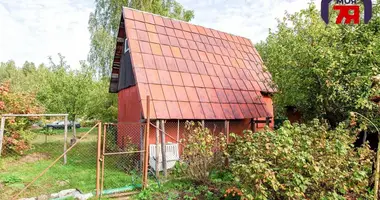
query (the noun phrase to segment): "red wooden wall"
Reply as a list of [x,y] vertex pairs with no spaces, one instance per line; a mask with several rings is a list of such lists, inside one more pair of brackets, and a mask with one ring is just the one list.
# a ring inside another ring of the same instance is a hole
[[[140,133],[141,131],[139,123],[141,117],[142,107],[138,92],[137,85],[129,88],[119,91],[118,96],[118,145],[122,147],[126,136],[133,140],[131,141],[136,144],[140,144]],[[233,132],[239,134],[246,130],[251,128],[250,123],[250,119],[245,119],[241,120],[230,120],[230,132]],[[167,120],[165,127],[166,132],[172,137],[166,136],[166,142],[171,142],[175,143],[177,136],[177,120]],[[267,109],[270,113],[272,117],[272,121],[269,127],[273,128],[274,124],[273,115],[273,104],[272,99],[268,96],[264,96],[264,102],[266,103]],[[156,144],[156,130],[153,125],[150,127],[149,142],[151,144]],[[184,130],[184,119],[180,123],[180,138],[182,138],[182,134]],[[265,123],[261,123],[263,124],[258,124],[256,130],[262,129],[265,125]],[[155,125],[155,120],[150,121]],[[260,120],[265,120],[265,118],[261,118]]]

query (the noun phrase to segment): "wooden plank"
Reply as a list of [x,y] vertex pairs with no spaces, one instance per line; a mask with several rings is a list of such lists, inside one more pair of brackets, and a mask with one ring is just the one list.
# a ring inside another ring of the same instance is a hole
[[[107,195],[103,197],[105,197],[108,198],[106,197],[111,198],[119,198],[128,196],[140,193],[142,191],[133,191],[131,192],[119,193]],[[126,199],[128,199],[127,197]]]
[[[96,171],[96,197],[99,197],[100,191],[100,168],[101,150],[101,122],[99,122],[98,125],[98,133],[97,150],[97,154]],[[76,144],[75,142],[74,144]]]
[[101,180],[100,193],[102,197],[102,194],[104,186],[104,175],[105,171],[104,173],[105,165],[105,152],[106,144],[106,140],[107,126],[109,126],[105,124],[103,125],[104,127],[103,132],[102,149],[102,153],[101,157],[102,161],[101,174]]
[[135,151],[121,152],[106,153],[104,153],[105,156],[114,155],[120,155],[127,154],[140,153],[145,152],[145,150],[141,150],[139,151]]
[[143,176],[143,189],[145,189],[147,187],[148,173],[149,152],[149,138],[150,120],[150,97],[148,94],[147,99],[147,119],[145,131],[144,138],[144,151],[145,149],[144,158]]
[[163,175],[164,175],[166,179],[167,177],[167,165],[166,161],[167,163],[166,154],[166,150],[165,133],[166,135],[165,130],[165,124],[163,120],[161,120],[161,130],[162,128],[161,135],[161,145],[162,159]]
[[271,122],[269,117],[266,117],[266,125],[269,126],[270,125],[270,121]]
[[159,129],[160,123],[159,125],[159,120],[156,120],[156,153],[155,170],[156,168],[155,172],[157,179],[159,176],[159,159],[160,161],[159,146],[160,142],[159,141],[160,137],[159,136]]
[[[226,142],[228,145],[229,141],[229,130],[230,132],[229,121],[227,120],[225,120],[225,126],[226,138]],[[228,167],[229,165],[229,161],[227,156],[225,159],[225,166]]]

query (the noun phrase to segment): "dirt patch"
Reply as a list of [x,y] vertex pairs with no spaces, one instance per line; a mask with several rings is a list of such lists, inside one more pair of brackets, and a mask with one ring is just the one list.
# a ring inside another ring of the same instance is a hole
[[50,158],[50,155],[47,153],[31,153],[33,154],[29,154],[22,157],[13,163],[11,164],[18,164],[31,163],[36,162],[42,160],[46,160]]

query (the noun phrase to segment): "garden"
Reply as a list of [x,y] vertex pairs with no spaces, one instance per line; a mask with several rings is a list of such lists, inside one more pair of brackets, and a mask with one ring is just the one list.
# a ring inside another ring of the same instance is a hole
[[[278,20],[278,25],[275,30],[271,30],[267,39],[255,45],[272,77],[277,92],[273,94],[276,119],[287,118],[286,108],[295,108],[301,114],[297,122],[284,121],[273,130],[268,128],[254,133],[248,130],[241,133],[220,134],[215,133],[195,122],[187,122],[185,138],[181,142],[183,149],[181,159],[165,178],[155,179],[153,173],[149,173],[149,187],[134,195],[131,199],[264,199],[376,199],[378,195],[378,185],[379,177],[376,154],[379,142],[380,110],[379,104],[380,94],[380,30],[379,3],[373,3],[373,17],[370,24],[347,25],[325,24],[320,18],[320,12],[312,2],[309,7],[293,14],[286,13],[284,18]],[[72,70],[60,53],[59,62],[49,58],[49,65],[42,64],[38,66],[28,62],[18,68],[14,61],[0,62],[0,114],[13,113],[68,113],[72,122],[79,118],[106,122],[117,121],[117,96],[108,93],[110,66],[106,65],[114,54],[112,41],[116,41],[117,28],[120,21],[120,12],[124,1],[99,1],[89,23],[91,36],[90,66],[83,62],[79,70]],[[32,124],[39,122],[39,118],[29,117],[7,119],[0,165],[0,199],[6,199],[20,191],[63,152],[63,130],[31,130]],[[96,169],[97,134],[95,129],[67,155],[67,165],[61,160],[31,186],[22,196],[29,197],[77,187],[84,193],[93,191],[95,187]],[[134,182],[139,176],[119,167],[122,156],[114,156],[107,159],[106,176],[105,188],[121,187]],[[194,17],[194,11],[186,10],[178,3],[163,9],[157,4],[144,7],[144,3],[132,7],[188,21]],[[77,130],[78,138],[90,130],[91,124]],[[175,8],[176,13],[166,12]]]
[[153,183],[145,190],[133,197],[137,199],[371,199],[373,195],[373,162],[375,153],[366,145],[353,149],[353,144],[356,140],[355,131],[350,130],[350,123],[341,123],[335,130],[329,130],[329,126],[316,119],[307,124],[297,124],[291,125],[287,120],[280,129],[274,131],[268,129],[255,133],[247,131],[241,134],[230,133],[231,141],[226,144],[226,136],[212,133],[209,129],[193,122],[187,124],[188,137],[182,141],[184,145],[184,151],[181,160],[170,173],[169,178],[159,184]]

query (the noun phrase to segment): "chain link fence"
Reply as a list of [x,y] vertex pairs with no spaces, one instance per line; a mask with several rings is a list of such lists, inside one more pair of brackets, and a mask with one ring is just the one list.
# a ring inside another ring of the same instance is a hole
[[[68,136],[65,145],[64,128],[61,127],[46,129],[46,125],[57,120],[57,118],[37,118],[28,129],[13,129],[9,123],[15,123],[16,119],[10,118],[5,127],[3,149],[2,157],[0,159],[0,199],[10,199],[22,191],[19,198],[34,197],[50,197],[50,195],[67,189],[75,189],[83,193],[93,192],[95,188],[96,172],[96,158],[98,127],[84,127],[76,129],[76,137],[73,133],[73,129],[68,129]],[[25,189],[35,178],[48,168],[51,167],[42,176]],[[17,123],[28,122],[29,119],[17,119]],[[63,156],[65,146],[69,151]],[[66,164],[64,164],[64,157],[66,157]],[[19,140],[18,136],[24,138]],[[50,165],[55,161],[55,165]]]
[[[182,120],[159,120],[151,122],[150,135],[150,143],[149,147],[150,151],[149,158],[149,164],[156,177],[161,177],[161,172],[163,172],[163,155],[161,150],[165,150],[166,159],[166,166],[167,170],[175,170],[176,163],[181,161],[181,156],[183,152],[184,148],[186,144],[183,140],[188,132],[186,128],[186,121]],[[195,121],[196,126],[202,126],[210,131],[211,134],[216,136],[222,133],[226,136],[226,126],[228,127],[225,121],[208,121]],[[166,145],[165,149],[160,146],[164,142]],[[216,148],[213,150],[218,151],[218,149]],[[162,138],[164,135],[164,139]]]
[[123,123],[122,122],[115,124],[104,124],[103,147],[102,158],[103,162],[102,183],[101,189],[105,195],[115,191],[123,192],[126,191],[131,191],[140,189],[142,185],[142,170],[144,151],[143,139],[145,128],[145,123]]

